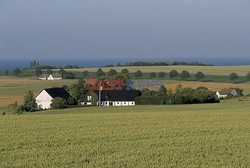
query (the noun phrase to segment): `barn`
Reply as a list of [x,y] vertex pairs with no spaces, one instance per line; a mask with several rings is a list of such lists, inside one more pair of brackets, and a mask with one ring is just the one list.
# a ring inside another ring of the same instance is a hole
[[38,106],[39,107],[42,109],[50,109],[50,105],[51,105],[53,99],[57,97],[62,98],[67,100],[71,97],[69,93],[63,88],[48,88],[43,90],[37,95],[37,97],[35,99]]

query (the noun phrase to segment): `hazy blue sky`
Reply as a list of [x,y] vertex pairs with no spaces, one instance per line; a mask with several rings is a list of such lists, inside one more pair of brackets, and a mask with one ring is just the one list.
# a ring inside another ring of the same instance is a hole
[[192,58],[223,58],[227,59],[250,58],[250,0],[0,0],[0,58],[36,58],[40,59],[57,58],[79,58],[94,59],[98,58],[135,59],[142,60],[145,58],[153,60],[157,58],[168,60],[168,58],[181,58],[185,59]]

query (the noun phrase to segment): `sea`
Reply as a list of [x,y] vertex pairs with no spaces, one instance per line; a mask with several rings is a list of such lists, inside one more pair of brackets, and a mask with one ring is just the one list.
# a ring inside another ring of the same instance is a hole
[[112,58],[104,59],[105,58],[99,59],[79,59],[81,58],[73,59],[12,59],[0,58],[0,70],[12,70],[16,68],[28,68],[31,61],[34,60],[39,61],[40,65],[48,65],[61,66],[72,65],[76,65],[80,67],[90,68],[91,67],[98,67],[113,64],[113,65],[117,65],[119,63],[123,64],[128,62],[141,61],[153,61],[155,62],[160,61],[167,62],[178,61],[191,62],[195,61],[200,62],[207,64],[210,64],[220,66],[244,65],[250,65],[250,58],[156,58],[152,59],[148,58],[142,59],[133,58],[123,59],[116,59]]

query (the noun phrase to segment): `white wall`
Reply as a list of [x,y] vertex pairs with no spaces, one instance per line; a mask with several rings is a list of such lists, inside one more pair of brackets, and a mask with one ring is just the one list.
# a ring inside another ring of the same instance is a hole
[[[113,101],[115,102],[111,102],[113,106],[134,106],[135,104],[135,102],[133,101]],[[101,106],[110,106],[109,103],[109,101],[102,101],[101,104]]]
[[49,109],[52,102],[52,98],[53,99],[44,89],[35,99],[38,106],[39,107],[41,107],[43,109]]

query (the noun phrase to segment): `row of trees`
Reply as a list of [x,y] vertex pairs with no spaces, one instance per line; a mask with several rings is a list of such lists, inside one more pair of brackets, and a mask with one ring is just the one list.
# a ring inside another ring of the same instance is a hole
[[142,96],[137,98],[136,99],[136,104],[146,105],[155,104],[153,105],[168,104],[188,104],[209,103],[216,103],[220,101],[218,99],[214,92],[211,91],[204,87],[200,87],[196,89],[189,88],[184,88],[183,89],[181,85],[178,85],[175,92],[171,91],[172,90],[167,90],[165,86],[161,86],[161,89],[158,91],[151,91],[147,89],[143,90],[142,92]]

